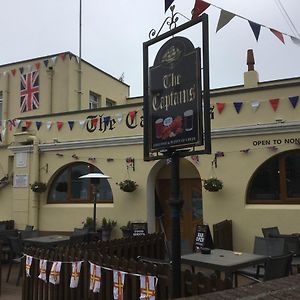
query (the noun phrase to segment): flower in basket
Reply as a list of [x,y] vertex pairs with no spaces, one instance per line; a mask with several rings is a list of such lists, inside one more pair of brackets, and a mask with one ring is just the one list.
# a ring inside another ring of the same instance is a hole
[[45,183],[41,182],[39,182],[35,181],[34,183],[30,185],[32,191],[34,192],[41,193],[46,191],[47,187],[47,185]]
[[4,177],[0,179],[0,188],[1,188],[7,185],[9,182],[8,176],[4,176]]
[[134,191],[137,187],[138,185],[135,181],[128,179],[125,180],[118,183],[117,184],[119,185],[120,189],[126,192],[130,192]]
[[204,181],[204,188],[209,191],[214,192],[221,190],[223,187],[223,182],[217,178],[213,177],[212,178],[206,179]]

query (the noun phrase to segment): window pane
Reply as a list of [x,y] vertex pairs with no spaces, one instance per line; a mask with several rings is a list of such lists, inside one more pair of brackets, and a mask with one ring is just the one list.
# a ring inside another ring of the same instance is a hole
[[250,200],[278,200],[280,192],[279,168],[278,157],[276,157],[266,162],[259,170],[255,175],[252,181],[250,188]]
[[76,199],[87,199],[88,191],[88,183],[89,183],[88,179],[80,179],[79,177],[86,174],[90,173],[90,171],[88,167],[88,165],[82,164],[79,164],[72,166],[71,173],[71,198]]
[[286,158],[285,163],[286,177],[287,193],[289,198],[300,198],[300,153],[290,153]]
[[59,201],[64,202],[67,200],[68,190],[68,179],[67,175],[68,173],[66,169],[65,171],[58,176],[55,182],[50,191],[49,198],[49,200],[55,201]]
[[97,190],[96,195],[97,202],[101,202],[101,200],[107,202],[107,200],[112,200],[112,192],[109,183],[107,179],[101,179],[99,185],[97,185],[96,190]]

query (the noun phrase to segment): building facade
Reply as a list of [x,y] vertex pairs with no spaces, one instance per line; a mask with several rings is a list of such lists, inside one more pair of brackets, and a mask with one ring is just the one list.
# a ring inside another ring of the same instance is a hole
[[[97,219],[100,224],[102,217],[117,220],[120,227],[128,222],[147,222],[150,233],[163,227],[170,239],[171,217],[168,202],[170,194],[170,166],[167,160],[143,161],[143,98],[129,98],[129,86],[70,53],[60,54],[0,66],[1,147],[0,166],[0,219],[15,219],[17,229],[30,224],[42,231],[72,231],[74,227],[81,227],[84,220],[93,214],[93,196],[97,198]],[[261,235],[261,227],[278,226],[283,233],[297,232],[300,225],[299,217],[300,203],[300,130],[298,98],[300,93],[300,77],[259,83],[258,76],[252,65],[244,74],[244,85],[211,90],[212,154],[187,157],[180,160],[180,194],[184,201],[181,217],[182,239],[193,243],[195,225],[203,223],[212,225],[226,219],[233,220],[234,249],[241,251],[252,251],[254,235]],[[112,178],[102,181],[95,195],[89,181],[78,177],[93,171],[100,171]],[[203,180],[214,176],[222,180],[223,188],[217,192],[209,192],[203,188]],[[132,193],[121,191],[119,183],[129,178],[139,185]],[[46,183],[46,190],[40,193],[33,191],[35,182]],[[113,234],[116,238],[122,234],[118,228]]]

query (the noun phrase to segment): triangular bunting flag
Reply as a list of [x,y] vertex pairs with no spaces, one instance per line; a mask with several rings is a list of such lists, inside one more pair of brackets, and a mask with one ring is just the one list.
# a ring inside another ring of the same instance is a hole
[[69,53],[69,59],[71,60],[73,56],[73,54],[71,53]]
[[16,69],[12,69],[11,72],[14,77],[16,73]]
[[28,72],[31,72],[32,70],[32,65],[28,64],[27,67]]
[[225,103],[216,103],[218,112],[221,114],[223,110],[225,107]]
[[124,283],[125,273],[117,270],[113,270],[113,291],[114,299],[119,300],[119,299],[121,300],[123,299],[123,295]]
[[274,29],[270,28],[270,31],[284,44],[285,44],[283,34],[280,32]]
[[43,62],[46,68],[48,66],[49,60],[47,59],[48,60],[44,60]]
[[165,0],[165,13],[171,5],[174,1],[175,0]]
[[129,111],[129,115],[132,122],[135,118],[137,111],[132,111],[130,113]]
[[216,31],[217,32],[232,20],[235,16],[236,15],[232,13],[224,10],[222,9],[220,13],[220,15]]
[[39,130],[42,124],[42,122],[40,121],[36,121],[36,126],[37,130]]
[[62,53],[59,55],[64,62],[66,54],[66,53]]
[[24,68],[25,67],[20,67],[19,70],[20,73],[23,74]]
[[98,122],[98,118],[96,117],[97,118],[93,118],[91,121],[91,122],[94,128],[95,127],[96,127]]
[[47,121],[47,125],[46,126],[48,130],[50,130],[52,126],[52,121]]
[[26,129],[27,129],[31,126],[32,122],[31,120],[27,120],[26,119],[25,124]]
[[233,103],[237,113],[239,113],[242,107],[243,103],[244,102],[235,102]]
[[110,116],[105,116],[103,119],[104,124],[107,125],[109,124],[110,120]]
[[195,3],[194,7],[192,11],[192,19],[194,19],[198,17],[200,15],[210,6],[210,4],[205,2],[201,0],[196,0]]
[[85,125],[86,120],[85,122],[85,120],[80,120],[79,123],[81,129],[83,129]]
[[58,56],[55,56],[51,58],[52,62],[52,65],[55,65],[57,57]]
[[253,32],[257,41],[258,41],[259,36],[261,27],[261,25],[256,23],[249,20],[250,21],[248,21]]
[[80,261],[75,261],[77,262],[72,262],[72,270],[70,284],[70,288],[77,288],[79,281],[80,274],[82,262]]
[[260,105],[260,101],[252,101],[251,103],[251,107],[253,112],[256,112]]
[[40,259],[39,267],[40,271],[40,273],[38,277],[39,278],[45,282],[47,282],[46,272],[47,268],[47,260],[43,259]]
[[59,131],[62,127],[63,126],[63,122],[61,121],[57,121],[57,127]]
[[275,99],[270,99],[269,101],[274,111],[276,111],[278,107],[279,103],[279,98]]
[[74,121],[68,121],[68,123],[70,130],[72,130],[74,126]]
[[292,104],[293,108],[295,108],[298,102],[299,96],[290,96],[288,97],[291,104]]
[[35,63],[35,67],[37,71],[38,70],[40,69],[40,63],[38,62],[39,63]]
[[123,114],[120,112],[116,114],[117,122],[120,124],[121,123],[123,118]]
[[292,36],[291,37],[292,42],[298,46],[300,46],[300,39]]
[[16,119],[15,122],[16,127],[18,128],[21,123],[21,120],[20,119]]
[[52,265],[49,277],[49,282],[55,285],[60,283],[60,275],[61,265],[62,263],[58,261],[54,261]]

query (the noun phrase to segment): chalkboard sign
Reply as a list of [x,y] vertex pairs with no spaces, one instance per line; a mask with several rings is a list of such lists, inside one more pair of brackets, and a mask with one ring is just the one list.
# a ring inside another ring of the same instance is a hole
[[148,232],[147,223],[132,223],[132,236],[139,236],[148,234]]
[[200,250],[202,248],[213,248],[213,242],[209,227],[208,225],[197,225],[195,234],[194,245],[194,251]]

